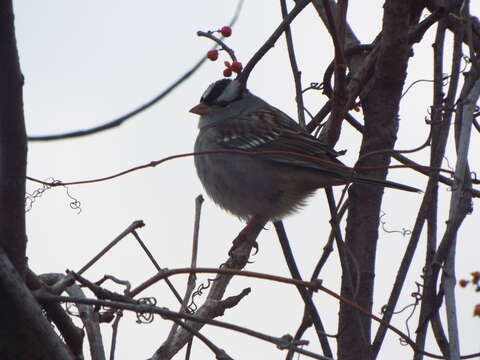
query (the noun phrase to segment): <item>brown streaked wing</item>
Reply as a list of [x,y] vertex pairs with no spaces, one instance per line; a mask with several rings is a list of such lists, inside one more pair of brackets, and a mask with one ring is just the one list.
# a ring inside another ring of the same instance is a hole
[[344,172],[349,167],[344,167],[342,163],[335,158],[339,154],[305,131],[287,115],[275,108],[264,107],[243,117],[232,119],[216,128],[221,132],[219,143],[228,148],[254,152],[269,151],[282,151],[301,154],[317,158],[316,159],[298,156],[294,154],[274,154],[258,155],[264,160],[279,162],[285,164],[309,168],[328,173]]

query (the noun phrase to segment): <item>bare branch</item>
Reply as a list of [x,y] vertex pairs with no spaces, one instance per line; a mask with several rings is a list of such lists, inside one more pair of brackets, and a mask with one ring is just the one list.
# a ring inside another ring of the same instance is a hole
[[[334,66],[334,83],[333,100],[331,116],[326,127],[323,128],[319,138],[331,147],[334,147],[340,135],[341,128],[341,124],[348,106],[348,96],[346,86],[346,79],[347,61],[345,55],[345,46],[346,18],[348,4],[348,0],[339,0],[337,7],[337,12],[336,21],[330,25],[331,33],[335,51]],[[329,5],[327,0],[322,1],[329,15]]]
[[0,248],[0,283],[2,288],[11,300],[15,303],[17,311],[22,314],[22,317],[30,329],[42,340],[42,344],[52,360],[73,360],[73,357],[64,344],[57,335],[43,314],[41,308],[38,303],[24,283],[22,278],[1,246]]
[[[177,319],[184,319],[189,320],[189,332],[192,328],[192,323],[197,323],[202,325],[207,324],[231,330],[248,335],[273,344],[282,349],[292,348],[296,352],[320,360],[332,360],[332,359],[303,349],[289,342],[289,338],[284,336],[280,338],[268,335],[236,325],[216,320],[209,319],[194,315],[174,312],[167,309],[150,305],[126,303],[116,301],[112,301],[92,299],[86,299],[61,296],[55,296],[44,292],[36,296],[43,301],[58,302],[68,302],[109,307],[127,310],[139,313],[150,313],[157,314],[166,319],[172,320]],[[157,359],[154,356],[151,360]]]
[[140,220],[135,221],[123,231],[93,258],[76,273],[81,275],[100,259],[102,257],[112,248],[125,237],[137,229],[145,226],[144,221]]
[[[295,351],[317,359],[328,360],[332,359],[297,348],[294,344],[284,344],[287,337],[277,338],[235,325],[216,320],[214,320],[197,315],[173,312],[166,309],[151,305],[117,301],[77,298],[51,295],[49,292],[41,291],[35,295],[39,300],[51,302],[69,302],[108,307],[133,311],[139,313],[148,313],[157,314],[167,319],[185,319],[193,323],[209,324],[240,332],[268,342],[274,343],[282,349],[291,347]],[[302,281],[264,274],[245,271],[239,271],[223,269],[200,268],[194,269],[185,268],[179,269],[169,270],[167,276],[175,274],[194,272],[201,273],[214,273],[214,272],[244,276],[261,278],[269,280],[275,279],[284,283],[295,285],[301,285],[319,290],[336,299],[357,311],[386,326],[392,331],[398,335],[415,351],[432,358],[439,359],[444,359],[442,356],[428,352],[418,348],[413,340],[412,340],[404,333],[395,327],[385,322],[381,319],[367,310],[322,285],[320,281],[310,282]],[[469,359],[478,357],[480,353],[461,356],[461,359]],[[224,301],[229,302],[231,298],[235,304],[236,302],[235,296]]]
[[[71,318],[61,306],[60,304],[42,303],[42,306],[46,312],[48,317],[55,325],[68,346],[70,351],[77,357],[83,357],[83,346],[84,332],[74,324]],[[26,280],[28,288],[33,291],[44,288],[48,288],[48,284],[42,281],[41,277],[37,276],[32,270],[28,269]],[[60,274],[60,278],[65,276]],[[92,359],[97,359],[96,357],[92,357]]]
[[[146,246],[139,236],[135,228],[134,230],[133,228],[132,233],[148,257],[155,267],[157,271],[161,271],[162,269],[151,253]],[[166,279],[165,282],[179,303],[182,304],[182,299],[180,295],[174,286],[170,281],[169,279]]]
[[[195,214],[194,229],[192,245],[191,263],[190,266],[193,270],[197,267],[198,245],[199,234],[201,213],[202,205],[204,200],[202,195],[198,195],[195,200]],[[179,312],[186,312],[190,298],[192,294],[195,287],[196,281],[196,273],[190,273],[188,279],[187,284],[187,288],[183,297],[180,308]],[[175,323],[172,327],[166,341],[166,343],[170,342],[177,330],[178,324]],[[191,345],[192,339],[189,341],[189,345]],[[189,309],[188,312],[192,312]]]
[[[325,329],[312,299],[311,293],[309,293],[308,289],[302,286],[296,286],[302,298],[306,308],[312,320],[324,354],[328,357],[334,357],[326,334]],[[301,280],[301,276],[295,261],[282,221],[276,221],[274,224],[286,262],[288,266],[293,279]]]
[[202,31],[197,31],[197,36],[207,38],[213,41],[220,46],[221,49],[227,52],[230,57],[232,61],[237,61],[237,59],[235,55],[234,50],[224,43],[223,40],[214,35],[213,36],[213,31],[206,31],[208,32]]
[[[176,325],[182,327],[183,329],[199,339],[215,354],[217,360],[234,360],[223,350],[218,347],[211,341],[205,336],[182,320],[175,319],[171,319]],[[193,338],[187,345],[191,346]],[[186,358],[189,359],[189,357]]]
[[[256,238],[266,223],[268,219],[258,216],[252,218],[244,229],[237,237],[234,241],[234,245],[230,251],[230,257],[222,266],[222,270],[238,270],[244,268],[247,263],[252,249],[255,243]],[[225,274],[217,276],[211,287],[205,303],[197,310],[196,315],[203,319],[211,319],[222,314],[230,303],[220,301],[223,297],[227,287],[234,274]],[[191,338],[191,333],[182,328],[177,330],[170,338],[172,340],[167,339],[154,354],[152,359],[167,359],[173,357]],[[157,281],[169,271],[165,271],[161,273],[140,285],[137,289],[132,291],[133,296]],[[196,330],[200,330],[203,324],[197,322],[188,324]]]
[[115,313],[115,318],[112,325],[112,334],[110,350],[110,360],[115,360],[115,356],[116,344],[118,336],[118,330],[120,322],[120,321],[123,317],[123,311],[119,310],[118,309]]
[[[410,47],[408,35],[410,27],[410,2],[387,0],[384,5],[382,31],[377,47],[369,55],[367,59],[377,53],[374,68],[374,74],[369,82],[373,87],[361,97],[365,124],[360,155],[377,150],[394,149],[398,127],[398,113],[402,90],[406,76]],[[379,219],[383,193],[380,189],[354,184],[349,188],[349,198],[351,202],[347,219],[345,242],[357,260],[361,271],[359,285],[360,290],[356,298],[356,303],[368,311],[372,310],[376,252],[377,248]],[[371,319],[363,316],[361,325],[367,339],[367,346],[364,342],[357,341],[360,330],[351,307],[342,302],[340,306],[339,327],[343,331],[338,339],[338,356],[345,359],[370,358]],[[380,154],[357,162],[361,166],[386,167],[390,161],[390,155]],[[342,282],[342,296],[350,298],[350,286],[343,277]],[[369,173],[383,179],[386,175],[386,170]],[[349,102],[354,99],[350,92]]]
[[273,47],[275,43],[289,25],[295,18],[312,0],[297,0],[294,7],[290,12],[283,20],[281,23],[273,33],[253,56],[249,61],[243,70],[236,79],[245,86],[251,71],[252,71],[255,66],[268,51]]
[[[304,106],[302,89],[301,80],[301,72],[298,68],[293,42],[293,40],[290,26],[288,25],[285,30],[285,35],[287,46],[288,53],[294,81],[295,87],[297,108],[298,120],[299,123],[304,129],[306,125],[305,121]],[[280,0],[282,14],[283,20],[288,14],[286,0]]]
[[[455,169],[455,186],[453,187],[450,204],[449,220],[446,223],[456,223],[460,224],[471,209],[471,199],[467,192],[464,192],[464,187],[470,186],[468,168],[468,153],[470,142],[471,129],[473,121],[473,115],[477,101],[480,97],[480,84],[479,73],[472,72],[467,76],[466,83],[475,81],[473,87],[463,99],[461,106],[461,126],[457,144],[457,161]],[[455,273],[455,258],[456,236],[452,234],[451,242],[443,271],[443,282],[445,293],[445,299],[449,339],[450,359],[457,360],[460,358],[459,339],[454,290],[456,284]]]
[[[437,173],[433,173],[429,180],[409,241],[396,276],[395,281],[388,300],[383,317],[383,321],[390,322],[392,317],[412,261],[427,217],[432,220],[431,214],[437,211],[436,207],[438,194],[438,178]],[[443,102],[443,54],[445,35],[445,21],[439,23],[434,48],[434,102],[432,108],[435,109],[442,106]],[[431,166],[440,165],[445,151],[446,137],[439,139],[440,133],[440,124],[442,113],[441,111],[433,111],[432,124],[438,124],[437,126],[432,125],[430,133],[433,137]],[[380,350],[386,331],[386,327],[380,325],[372,345],[372,352],[375,358],[376,358]],[[416,341],[418,348],[424,349],[425,332],[417,330]],[[421,308],[421,313],[425,312],[428,300],[425,296],[425,287],[423,290],[423,300]],[[437,144],[443,139],[444,140],[443,147],[439,148]],[[429,240],[430,245],[434,252],[435,245]],[[421,357],[421,353],[416,353],[414,357]]]
[[[99,324],[98,317],[92,306],[79,303],[77,303],[76,306],[78,310],[80,318],[84,326],[87,336],[90,349],[90,353],[92,360],[101,360],[105,359],[105,352]],[[51,286],[61,283],[64,278],[69,277],[63,274],[57,273],[46,273],[39,276],[42,281]],[[78,298],[86,298],[81,288],[76,284],[70,284],[65,290],[69,295]],[[52,293],[52,286],[48,289],[39,289],[51,293]]]

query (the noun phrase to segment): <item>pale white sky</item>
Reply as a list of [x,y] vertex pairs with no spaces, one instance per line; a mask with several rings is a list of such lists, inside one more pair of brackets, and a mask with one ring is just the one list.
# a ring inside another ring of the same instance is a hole
[[[24,101],[28,135],[42,135],[88,128],[103,123],[127,112],[149,100],[189,69],[211,46],[210,40],[196,37],[196,31],[219,28],[229,22],[237,2],[232,0],[177,1],[173,2],[111,0],[82,2],[48,0],[40,2],[15,2],[17,40],[25,83]],[[134,220],[141,219],[147,224],[139,233],[161,265],[168,268],[185,267],[190,263],[194,199],[203,190],[196,176],[191,157],[170,162],[105,183],[69,187],[69,193],[81,202],[81,214],[69,208],[69,199],[64,189],[49,190],[37,199],[27,216],[30,266],[38,273],[77,270]],[[223,68],[220,62],[205,64],[195,75],[160,103],[116,129],[88,137],[44,143],[29,143],[28,174],[36,178],[69,181],[101,177],[173,154],[191,152],[197,131],[197,117],[187,112],[199,99],[206,86],[220,77]],[[277,336],[295,332],[302,318],[303,308],[296,288],[249,279],[235,279],[227,294],[235,295],[245,287],[252,287],[252,293],[221,319]],[[329,229],[329,217],[323,192],[318,192],[304,212],[285,220],[285,225],[303,276],[309,277],[323,248]],[[252,73],[248,84],[253,92],[295,117],[296,112],[290,70],[283,37]],[[332,58],[332,45],[313,8],[308,8],[294,23],[293,29],[304,85],[321,80],[323,70]],[[235,50],[238,58],[245,63],[277,26],[281,18],[278,1],[247,1],[229,43]],[[199,266],[214,267],[223,262],[233,239],[244,224],[205,199],[201,226]],[[95,281],[106,273],[131,281],[135,286],[156,272],[130,236],[84,275]],[[136,325],[132,315],[125,315],[120,326],[116,359],[141,359],[150,357],[166,336],[171,323],[157,318],[151,325]],[[412,148],[424,142],[428,129],[424,121],[430,101],[431,84],[423,83],[413,88],[403,100],[398,149]],[[378,314],[386,299],[408,238],[401,235],[381,232],[378,251],[376,297],[373,310]],[[225,330],[206,327],[201,331],[234,358],[267,358],[283,356],[274,346]],[[412,228],[422,195],[386,190],[384,206],[386,226],[390,229]],[[382,1],[350,1],[349,21],[364,44],[370,42],[381,27]],[[260,251],[247,270],[289,276],[272,226],[259,237]],[[471,308],[479,299],[472,291],[458,290],[462,354],[480,351],[478,340],[479,320],[471,317]],[[459,240],[457,271],[459,279],[478,267],[478,245],[474,230],[479,218],[476,212],[467,219]],[[431,78],[431,40],[434,33],[432,28],[424,45],[415,45],[407,83],[422,78]],[[317,294],[315,298],[328,333],[336,333],[337,302],[323,294]],[[410,293],[416,290],[414,282],[420,280],[425,243],[421,243],[398,307],[411,303]],[[348,149],[344,162],[354,164],[360,138],[346,126],[336,149]],[[410,349],[399,344],[396,335],[389,334],[379,359],[411,357]],[[334,253],[321,275],[327,287],[337,290],[341,273]],[[164,284],[159,284],[145,294],[157,297],[158,305],[175,310],[179,307]],[[424,188],[426,180],[410,171],[392,170],[389,178]],[[306,94],[307,106],[313,113],[327,100],[318,91]],[[443,217],[439,221],[441,235],[448,208],[449,190],[441,186]],[[213,358],[211,352],[195,340],[194,358]],[[182,293],[187,277],[179,276],[171,279]],[[310,350],[319,351],[319,344],[310,330],[306,337],[312,341]],[[394,323],[405,332],[404,321],[408,314],[402,312]],[[479,148],[479,135],[474,131],[471,150]],[[413,157],[421,162],[427,162],[428,150]],[[104,325],[105,343],[109,345],[110,325]],[[473,1],[472,14],[480,14],[480,6]],[[472,168],[478,170],[478,159],[471,158]],[[29,183],[28,188],[32,192],[38,185]],[[432,343],[428,349],[439,352]],[[454,155],[448,157],[454,165]]]

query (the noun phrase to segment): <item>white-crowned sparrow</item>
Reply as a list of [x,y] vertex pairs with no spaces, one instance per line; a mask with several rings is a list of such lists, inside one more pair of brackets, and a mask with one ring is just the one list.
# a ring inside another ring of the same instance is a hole
[[[199,104],[192,108],[190,112],[200,115],[199,132],[195,145],[195,152],[231,150],[239,150],[249,152],[268,152],[254,156],[231,153],[218,153],[195,156],[195,164],[198,175],[207,193],[220,206],[241,218],[248,219],[254,215],[261,215],[273,221],[278,220],[294,212],[304,205],[306,199],[321,187],[346,184],[352,182],[371,184],[415,192],[420,190],[402,184],[372,178],[356,173],[336,159],[337,153],[308,133],[287,115],[246,90],[236,80],[222,79],[210,85],[204,93]],[[285,153],[271,153],[277,151]],[[305,155],[299,156],[292,153]]]

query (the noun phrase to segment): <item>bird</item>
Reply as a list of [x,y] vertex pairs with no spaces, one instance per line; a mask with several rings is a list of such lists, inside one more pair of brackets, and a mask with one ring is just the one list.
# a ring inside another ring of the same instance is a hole
[[209,197],[222,208],[242,219],[247,221],[254,216],[262,216],[272,221],[277,221],[296,212],[306,205],[307,200],[318,188],[355,183],[369,184],[413,192],[420,192],[416,188],[391,181],[378,179],[359,174],[337,159],[338,153],[303,129],[300,125],[283,112],[252,93],[238,81],[224,78],[213,83],[206,89],[197,105],[189,111],[200,116],[198,125],[199,131],[194,147],[195,154],[194,161],[198,176]]

